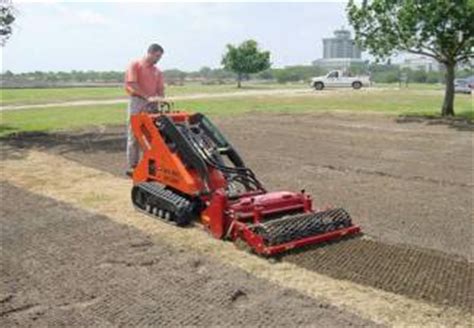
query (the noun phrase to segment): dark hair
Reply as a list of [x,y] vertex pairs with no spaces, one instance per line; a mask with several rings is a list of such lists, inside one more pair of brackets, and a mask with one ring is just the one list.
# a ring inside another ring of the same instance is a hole
[[150,53],[159,52],[164,53],[164,49],[159,44],[153,43],[155,44],[151,44],[148,48],[148,53]]

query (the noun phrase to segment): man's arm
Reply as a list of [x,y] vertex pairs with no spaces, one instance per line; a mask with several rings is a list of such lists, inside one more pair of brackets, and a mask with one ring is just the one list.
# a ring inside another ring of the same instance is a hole
[[146,94],[139,86],[136,82],[128,82],[127,85],[127,90],[129,90],[129,94],[140,97],[149,102],[169,102],[163,97],[165,96],[151,96]]
[[144,91],[141,89],[137,83],[138,82],[126,82],[126,88],[130,95],[137,96],[144,98],[148,98],[148,94],[147,96]]

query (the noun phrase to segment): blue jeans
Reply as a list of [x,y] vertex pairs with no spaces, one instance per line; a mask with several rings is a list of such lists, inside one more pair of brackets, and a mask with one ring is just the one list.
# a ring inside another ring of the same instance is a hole
[[140,147],[138,142],[133,132],[130,119],[132,115],[142,112],[148,112],[157,107],[152,105],[146,106],[148,102],[144,99],[139,97],[135,97],[131,96],[129,100],[127,112],[128,112],[127,127],[127,142],[126,153],[127,163],[129,168],[134,168],[138,163],[140,159]]

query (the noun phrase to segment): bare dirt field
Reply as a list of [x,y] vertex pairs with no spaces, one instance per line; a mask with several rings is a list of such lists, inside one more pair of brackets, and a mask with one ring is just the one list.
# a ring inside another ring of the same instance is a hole
[[[279,260],[293,263],[334,278],[346,280],[445,306],[454,306],[472,313],[473,297],[471,292],[474,273],[472,261],[473,148],[472,129],[469,125],[454,128],[441,122],[431,121],[412,122],[408,120],[397,121],[383,116],[312,114],[252,114],[214,120],[241,153],[246,162],[269,189],[305,189],[313,195],[317,207],[332,204],[345,207],[364,231],[365,236],[319,247],[314,247],[282,256]],[[123,127],[102,127],[67,133],[23,135],[4,141],[18,148],[32,148],[54,153],[88,166],[115,174],[123,179],[125,131]],[[24,213],[36,213],[35,202],[24,204]],[[113,247],[102,250],[114,258]],[[253,324],[272,324],[273,322],[254,321]],[[199,322],[190,320],[177,323],[190,324]],[[130,323],[136,323],[132,309]],[[220,324],[210,317],[207,322]],[[345,314],[336,320],[346,320]],[[344,321],[334,323],[344,325]]]
[[[2,272],[0,284],[0,323],[2,327],[17,326],[51,326],[55,325],[91,327],[120,326],[188,326],[193,325],[212,326],[287,326],[302,325],[333,326],[377,326],[372,323],[347,313],[324,302],[320,302],[291,290],[283,289],[238,270],[223,266],[195,253],[191,250],[183,252],[152,241],[140,231],[114,223],[107,219],[52,200],[29,193],[7,184],[2,184],[2,206],[0,210],[0,223],[2,227]],[[20,198],[23,206],[17,206]]]

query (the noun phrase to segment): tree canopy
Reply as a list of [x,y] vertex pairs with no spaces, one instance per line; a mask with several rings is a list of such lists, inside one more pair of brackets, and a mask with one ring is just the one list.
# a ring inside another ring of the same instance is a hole
[[260,51],[257,42],[253,40],[247,40],[240,44],[239,46],[227,45],[227,50],[222,59],[222,64],[226,69],[237,73],[238,83],[238,87],[241,88],[241,81],[244,74],[258,73],[271,67],[270,58],[270,51]]
[[13,6],[7,2],[2,2],[0,5],[0,45],[3,47],[10,36],[12,32],[12,25],[15,20],[15,12]]
[[355,4],[354,0],[350,0],[347,9],[349,20],[355,31],[358,44],[374,55],[381,58],[389,56],[397,51],[404,51],[433,58],[445,66],[446,72],[446,86],[445,97],[441,111],[442,116],[454,115],[454,72],[456,64],[468,61],[474,57],[474,0],[376,0],[370,1],[364,0],[361,5]]

